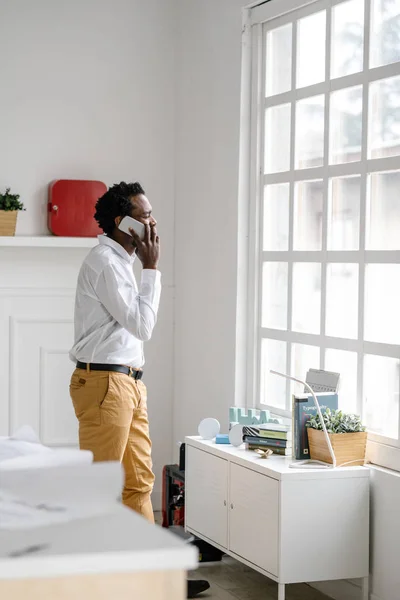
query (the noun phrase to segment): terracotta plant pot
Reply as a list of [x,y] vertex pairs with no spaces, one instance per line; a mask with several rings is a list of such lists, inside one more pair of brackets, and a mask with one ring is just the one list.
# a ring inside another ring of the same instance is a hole
[[18,211],[8,211],[0,210],[0,236],[15,236],[17,217]]
[[[362,466],[365,461],[367,434],[366,432],[355,432],[357,433],[328,434],[331,442],[334,453],[336,458],[337,466]],[[332,464],[332,461],[323,431],[307,428],[310,452],[310,458]]]

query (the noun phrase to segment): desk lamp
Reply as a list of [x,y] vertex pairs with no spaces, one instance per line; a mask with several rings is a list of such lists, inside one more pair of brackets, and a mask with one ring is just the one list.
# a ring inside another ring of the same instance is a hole
[[295,462],[288,465],[292,468],[336,468],[336,458],[332,446],[317,398],[314,392],[308,383],[297,378],[279,372],[274,370],[269,370],[273,374],[282,377],[301,384],[309,391],[313,398],[322,427],[331,458],[332,458],[332,464],[321,461],[309,459],[309,460]]

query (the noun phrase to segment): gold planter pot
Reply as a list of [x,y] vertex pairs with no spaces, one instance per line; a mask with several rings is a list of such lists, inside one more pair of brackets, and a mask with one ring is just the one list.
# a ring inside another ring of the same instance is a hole
[[0,236],[15,236],[17,217],[18,211],[8,211],[0,210]]
[[[334,453],[336,458],[337,466],[360,466],[364,465],[365,460],[367,437],[367,432],[358,432],[356,433],[328,434],[331,442]],[[328,463],[332,463],[332,461],[323,431],[308,428],[308,436],[310,452],[310,459],[319,460]]]

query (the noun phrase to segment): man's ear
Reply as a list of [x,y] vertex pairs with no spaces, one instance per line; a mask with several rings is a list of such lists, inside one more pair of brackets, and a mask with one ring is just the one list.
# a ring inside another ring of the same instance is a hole
[[119,216],[115,218],[115,224],[118,229],[120,223],[122,219],[122,218],[123,217]]

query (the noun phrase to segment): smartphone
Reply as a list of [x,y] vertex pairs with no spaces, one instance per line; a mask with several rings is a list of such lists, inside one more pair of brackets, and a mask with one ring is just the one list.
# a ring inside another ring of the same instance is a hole
[[121,221],[119,225],[119,229],[129,235],[131,235],[129,229],[133,229],[140,239],[144,239],[145,229],[145,225],[129,216],[125,216]]

